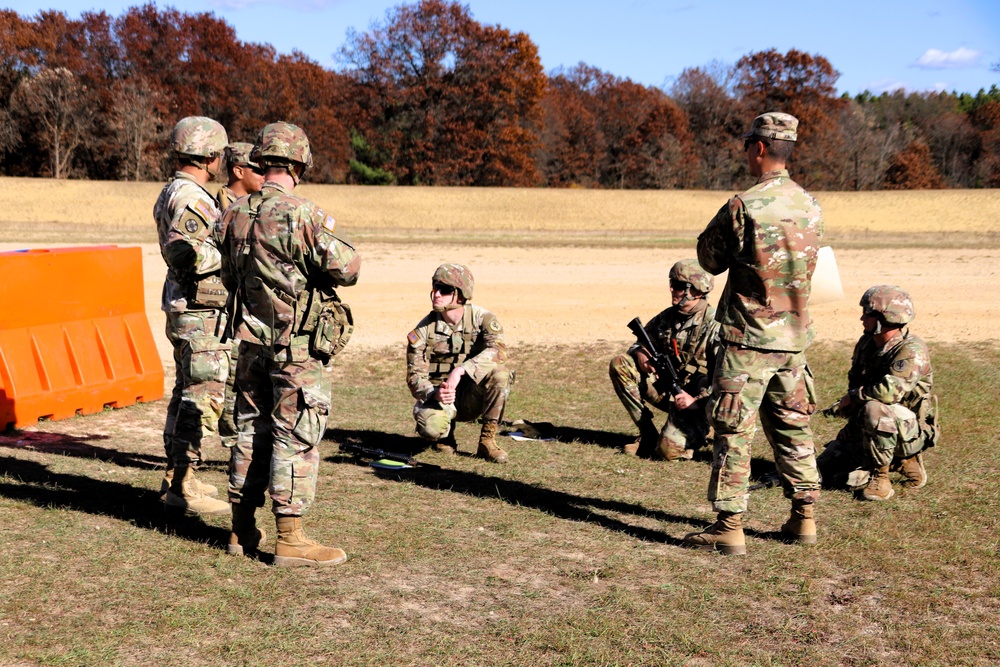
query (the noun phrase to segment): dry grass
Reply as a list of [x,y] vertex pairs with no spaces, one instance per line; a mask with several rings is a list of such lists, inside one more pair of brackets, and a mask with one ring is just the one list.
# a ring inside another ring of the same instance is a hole
[[[641,191],[556,189],[378,187],[305,185],[297,189],[335,215],[350,233],[391,235],[424,231],[446,239],[471,230],[490,238],[520,232],[542,234],[556,242],[565,233],[591,235],[600,240],[619,237],[688,238],[700,231],[731,193],[699,191]],[[824,208],[829,233],[842,235],[888,234],[998,234],[995,212],[1000,209],[1000,191],[995,189],[849,193],[816,193]],[[163,184],[152,183],[100,182],[41,179],[0,178],[0,187],[7,194],[0,210],[0,229],[26,231],[38,225],[96,227],[126,234],[138,227],[151,236],[151,206]]]
[[[399,375],[400,348],[348,353],[339,360],[334,416],[323,449],[318,500],[308,518],[311,534],[348,550],[350,561],[330,570],[289,571],[223,555],[226,521],[167,521],[156,498],[162,454],[157,435],[164,415],[161,403],[49,424],[0,437],[0,536],[0,665],[147,665],[151,664],[300,665],[992,665],[1000,660],[994,621],[1000,610],[997,528],[1000,480],[993,450],[1000,435],[987,391],[969,397],[967,386],[996,386],[1000,357],[993,346],[933,346],[946,429],[943,445],[928,455],[929,486],[882,504],[859,503],[843,492],[825,492],[819,510],[821,541],[815,548],[783,545],[774,536],[789,506],[777,488],[754,493],[748,518],[749,556],[735,559],[682,550],[678,539],[712,518],[703,496],[709,468],[706,458],[674,465],[630,459],[615,452],[633,431],[606,378],[606,359],[619,348],[605,344],[576,347],[528,347],[515,350],[520,378],[507,416],[554,422],[562,435],[559,443],[504,443],[512,452],[507,467],[424,451],[417,456],[445,468],[379,477],[362,462],[337,453],[337,443],[349,440],[392,450],[419,451],[424,445],[411,435],[410,400]],[[842,388],[850,347],[820,345],[810,354],[823,404]],[[755,476],[771,467],[769,449],[759,436],[753,447]],[[214,448],[207,480],[224,485],[224,452]],[[457,432],[462,453],[474,450],[475,428],[465,425]],[[816,419],[817,443],[831,438],[839,422]],[[270,528],[269,513],[262,511],[259,523]]]

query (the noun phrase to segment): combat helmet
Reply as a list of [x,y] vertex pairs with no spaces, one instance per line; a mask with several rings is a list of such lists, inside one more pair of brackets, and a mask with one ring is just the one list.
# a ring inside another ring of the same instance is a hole
[[225,151],[225,162],[228,169],[238,165],[248,165],[253,168],[261,166],[251,159],[251,154],[255,145],[245,142],[235,142],[226,146]]
[[265,167],[286,167],[297,183],[301,175],[290,168],[293,164],[301,165],[303,174],[314,164],[308,138],[303,130],[294,124],[283,122],[276,122],[267,125],[261,130],[251,155],[251,160]]
[[678,282],[688,283],[689,285],[703,294],[709,293],[714,287],[714,277],[702,267],[696,259],[685,259],[676,262],[670,270],[669,275],[669,279],[671,283]]
[[[194,158],[193,162],[203,167],[206,162],[210,162],[218,156],[222,155],[228,143],[228,137],[225,129],[219,122],[207,117],[197,116],[182,118],[174,128],[171,139],[171,149],[176,155],[188,158]],[[204,160],[199,160],[195,158],[204,158]]]
[[911,297],[905,290],[893,285],[877,285],[866,290],[859,303],[865,313],[876,313],[881,323],[894,328],[902,327],[912,321],[916,315]]
[[469,269],[464,265],[453,263],[445,263],[437,268],[432,277],[432,284],[439,284],[452,286],[457,289],[461,297],[467,302],[472,300],[474,285],[474,279]]

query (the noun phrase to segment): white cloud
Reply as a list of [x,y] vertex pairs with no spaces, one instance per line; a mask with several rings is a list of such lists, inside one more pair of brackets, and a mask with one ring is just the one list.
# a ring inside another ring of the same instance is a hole
[[914,64],[915,67],[926,69],[948,69],[977,67],[984,52],[961,47],[953,51],[947,52],[932,48],[924,52]]
[[861,86],[861,90],[866,90],[874,94],[879,95],[883,93],[893,93],[897,91],[907,92],[908,88],[907,84],[896,80],[887,79],[868,82]]

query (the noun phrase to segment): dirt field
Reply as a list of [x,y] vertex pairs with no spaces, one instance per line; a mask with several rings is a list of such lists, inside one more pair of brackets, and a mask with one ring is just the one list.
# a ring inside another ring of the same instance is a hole
[[[408,331],[429,309],[428,291],[430,277],[437,265],[447,260],[468,263],[477,280],[475,301],[499,314],[511,344],[580,344],[598,340],[627,341],[630,335],[624,325],[635,315],[647,319],[666,306],[666,276],[672,262],[694,254],[694,248],[671,249],[550,247],[540,248],[446,246],[376,243],[359,245],[364,260],[360,284],[341,293],[352,307],[358,327],[350,348],[401,345]],[[895,283],[911,291],[918,314],[912,330],[929,340],[956,342],[993,341],[1000,314],[996,301],[986,296],[1000,280],[1000,249],[911,248],[903,250],[869,249],[838,249],[837,258],[847,299],[813,308],[819,339],[834,341],[854,340],[860,333],[858,298],[867,287],[880,283]],[[170,358],[159,303],[165,268],[156,245],[142,243],[147,311],[164,362]],[[711,300],[715,303],[725,279],[720,276]],[[1,252],[23,245],[0,244]]]

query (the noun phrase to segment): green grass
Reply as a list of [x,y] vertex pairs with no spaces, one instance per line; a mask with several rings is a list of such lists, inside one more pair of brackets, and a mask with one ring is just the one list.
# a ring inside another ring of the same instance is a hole
[[[814,547],[783,544],[773,538],[789,507],[778,488],[754,492],[748,517],[748,557],[731,558],[680,549],[679,538],[713,520],[705,495],[708,459],[672,464],[635,460],[616,453],[634,432],[607,379],[607,360],[619,350],[605,343],[586,347],[520,347],[513,351],[518,378],[506,417],[553,422],[564,435],[557,443],[502,443],[512,454],[506,467],[473,459],[477,427],[459,425],[459,457],[428,452],[412,434],[411,401],[404,385],[402,348],[348,352],[338,359],[333,415],[324,447],[317,501],[306,521],[310,535],[349,552],[347,564],[324,570],[279,570],[257,561],[226,557],[227,520],[167,520],[157,499],[163,454],[159,437],[165,402],[56,422],[0,437],[0,665],[990,665],[1000,663],[998,548],[1000,497],[996,388],[1000,382],[1000,350],[990,345],[931,345],[944,424],[943,444],[927,455],[929,484],[918,492],[901,489],[890,503],[859,503],[845,492],[825,491],[818,507],[820,542]],[[445,470],[416,469],[384,477],[336,448],[344,440],[410,453]],[[850,348],[819,344],[809,351],[823,407],[843,390]],[[225,451],[216,446],[204,478],[225,485]],[[754,443],[754,474],[766,473],[772,456],[760,435]],[[832,439],[840,421],[815,418],[817,445]],[[273,548],[272,521],[266,510],[258,516]]]

